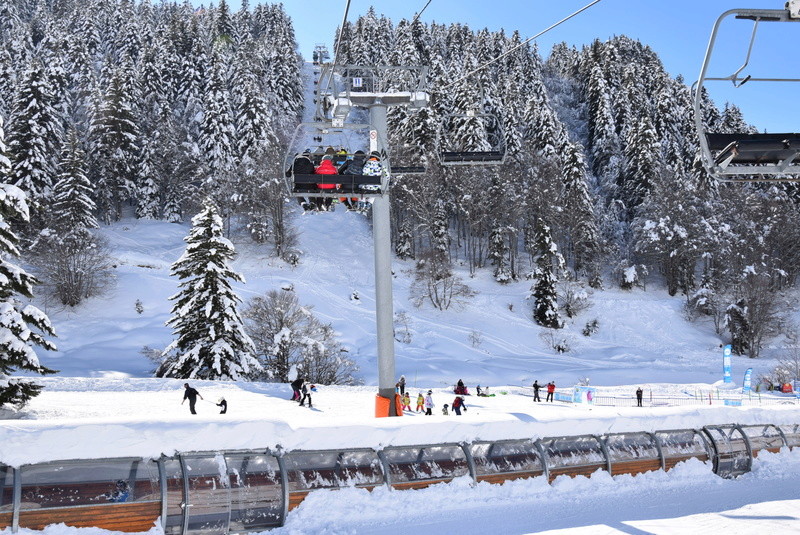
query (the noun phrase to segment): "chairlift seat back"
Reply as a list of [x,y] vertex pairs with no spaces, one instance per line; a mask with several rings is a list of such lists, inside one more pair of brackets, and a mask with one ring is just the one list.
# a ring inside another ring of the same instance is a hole
[[710,151],[719,151],[715,158],[715,164],[720,165],[726,162],[730,164],[776,164],[787,160],[792,161],[800,152],[800,134],[792,133],[729,134],[707,133],[706,137]]

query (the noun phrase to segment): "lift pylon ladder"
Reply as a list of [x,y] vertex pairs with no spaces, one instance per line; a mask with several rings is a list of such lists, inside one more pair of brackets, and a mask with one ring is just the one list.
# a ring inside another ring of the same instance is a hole
[[[780,10],[752,9],[733,9],[725,12],[717,20],[713,28],[698,81],[695,86],[694,115],[703,163],[710,174],[720,181],[755,180],[782,181],[800,181],[800,133],[724,133],[708,132],[703,124],[702,99],[705,81],[729,81],[736,87],[755,82],[800,82],[800,78],[773,78],[742,76],[742,71],[748,66],[760,22],[800,22],[800,0],[791,0],[786,3],[786,9]],[[708,69],[721,23],[729,16],[739,19],[754,21],[748,49],[743,65],[729,76],[708,76]],[[796,102],[787,102],[785,106],[796,106]],[[792,54],[796,53],[788,49],[781,52]]]

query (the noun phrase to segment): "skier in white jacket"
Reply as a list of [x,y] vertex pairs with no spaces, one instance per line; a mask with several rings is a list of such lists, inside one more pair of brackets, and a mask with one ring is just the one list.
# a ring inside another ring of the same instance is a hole
[[433,401],[432,398],[432,392],[430,389],[425,397],[425,401],[426,415],[432,415],[432,410],[435,406]]

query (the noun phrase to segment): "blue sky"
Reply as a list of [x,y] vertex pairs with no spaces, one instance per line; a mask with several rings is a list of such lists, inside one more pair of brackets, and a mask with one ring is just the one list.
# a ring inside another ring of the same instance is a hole
[[[682,74],[689,84],[697,79],[713,24],[719,15],[731,8],[782,9],[785,0],[600,0],[602,1],[536,40],[541,53],[546,56],[554,43],[562,41],[579,47],[597,38],[604,39],[623,34],[641,41],[655,50],[672,76]],[[587,4],[591,0],[483,0],[433,0],[420,18],[425,22],[465,23],[475,30],[486,27],[493,31],[504,28],[508,34],[518,29],[523,38],[528,38]],[[708,88],[720,107],[726,101],[733,101],[744,110],[747,121],[772,131],[800,131],[799,83],[779,84],[752,83],[734,91],[729,83],[717,83]],[[762,75],[800,78],[800,22],[788,24],[762,24],[751,64]],[[315,43],[326,43],[331,51],[334,33],[344,14],[345,0],[284,0],[284,6],[293,21],[301,53],[309,60]],[[728,75],[743,62],[753,23],[728,19],[730,32],[723,34],[714,55],[727,60],[716,73]],[[353,21],[373,4],[377,12],[396,22],[403,18],[411,18],[428,0],[352,0],[348,19]],[[794,104],[781,104],[784,99]],[[768,40],[772,33],[777,39]]]

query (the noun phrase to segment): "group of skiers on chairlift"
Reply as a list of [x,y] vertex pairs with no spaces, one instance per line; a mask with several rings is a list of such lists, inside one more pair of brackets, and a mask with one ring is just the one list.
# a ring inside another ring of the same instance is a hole
[[[286,176],[291,177],[295,175],[348,175],[381,176],[384,171],[379,152],[374,151],[367,155],[364,151],[358,150],[350,155],[345,148],[337,150],[330,146],[323,152],[304,152],[295,156],[291,169],[286,171]],[[309,199],[299,198],[299,203],[307,210],[329,210],[334,198],[328,197],[312,197]],[[327,181],[315,184],[315,190],[333,193],[341,189],[341,184],[332,183]],[[358,198],[340,197],[339,200],[349,209],[357,208]],[[361,189],[368,190],[375,189],[375,186],[365,185]]]

